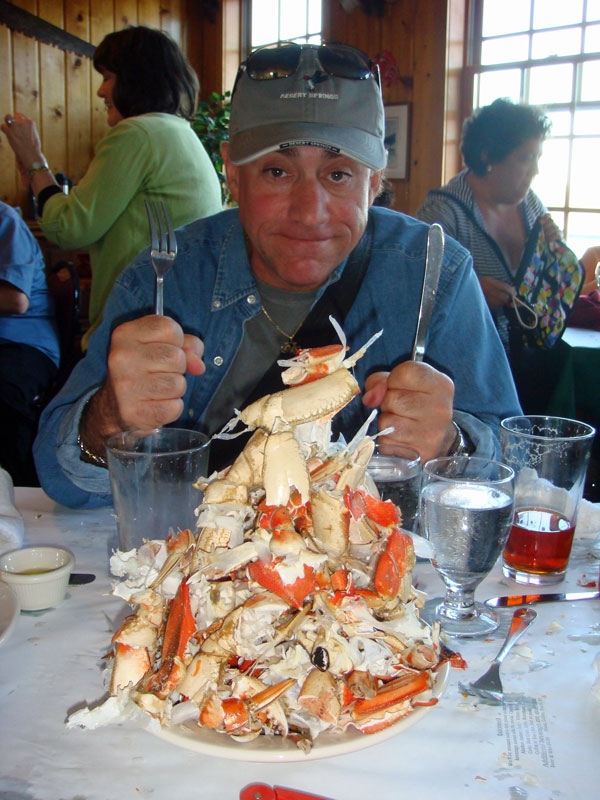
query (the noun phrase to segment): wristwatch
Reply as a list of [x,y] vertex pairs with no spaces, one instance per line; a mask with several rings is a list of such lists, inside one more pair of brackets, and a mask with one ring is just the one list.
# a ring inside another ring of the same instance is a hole
[[40,172],[45,171],[50,171],[49,165],[44,161],[35,161],[27,170],[27,174],[31,177]]
[[475,448],[469,437],[453,419],[452,424],[456,431],[456,435],[453,443],[447,454],[448,457],[453,457],[465,455],[470,455],[474,452]]
[[77,444],[80,450],[80,460],[98,467],[106,469],[108,468],[108,464],[106,458],[90,450],[83,440],[81,434],[81,427],[83,419],[87,412],[93,396],[90,396],[86,401],[83,407],[80,418],[78,435],[77,436]]
[[107,460],[102,456],[98,455],[89,449],[84,442],[79,432],[77,438],[77,443],[80,449],[80,460],[87,463],[106,469],[108,468]]

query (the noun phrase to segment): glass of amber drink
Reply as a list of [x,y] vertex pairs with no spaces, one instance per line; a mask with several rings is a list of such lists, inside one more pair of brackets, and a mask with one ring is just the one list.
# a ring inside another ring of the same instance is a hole
[[564,418],[547,416],[515,416],[501,421],[502,460],[516,472],[514,515],[513,522],[503,554],[503,573],[519,583],[541,585],[557,583],[564,579],[571,550],[579,505],[582,495],[595,429],[586,423]]

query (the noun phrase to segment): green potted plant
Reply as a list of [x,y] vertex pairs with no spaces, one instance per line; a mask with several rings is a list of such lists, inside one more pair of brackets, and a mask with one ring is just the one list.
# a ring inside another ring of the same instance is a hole
[[221,143],[227,139],[230,115],[231,92],[227,91],[224,95],[213,91],[207,100],[200,100],[195,118],[192,123],[192,127],[204,146],[214,166],[221,183],[224,202],[230,205],[231,199],[227,186],[223,161],[221,154]]

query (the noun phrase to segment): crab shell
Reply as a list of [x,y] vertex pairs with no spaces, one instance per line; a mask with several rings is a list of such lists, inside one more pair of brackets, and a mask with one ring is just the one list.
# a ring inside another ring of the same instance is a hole
[[241,420],[252,429],[259,427],[270,434],[277,424],[294,427],[300,424],[326,418],[338,412],[360,392],[358,384],[347,368],[341,368],[317,381],[292,387],[261,398],[248,406],[241,413]]

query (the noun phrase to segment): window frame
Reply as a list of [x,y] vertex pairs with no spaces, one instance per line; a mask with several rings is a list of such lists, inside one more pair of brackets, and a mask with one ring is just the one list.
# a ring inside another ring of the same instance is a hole
[[[550,204],[540,195],[542,201],[563,227],[566,241],[581,257],[585,248],[597,243],[600,238],[600,209],[571,205],[573,154],[578,142],[594,135],[574,133],[575,111],[592,110],[600,113],[600,100],[581,100],[581,73],[584,64],[600,60],[600,52],[595,51],[564,56],[552,56],[541,58],[532,58],[532,35],[547,30],[580,29],[583,44],[586,25],[598,25],[598,21],[585,21],[586,5],[584,1],[581,22],[547,28],[533,28],[533,21],[535,0],[531,3],[529,29],[522,34],[528,37],[528,59],[490,64],[481,64],[482,51],[484,39],[494,37],[483,37],[483,7],[485,0],[470,0],[466,57],[463,79],[463,106],[466,118],[479,107],[477,95],[479,75],[513,68],[520,71],[519,102],[529,102],[531,68],[535,67],[570,64],[574,65],[570,101],[544,104],[544,108],[550,116],[554,113],[567,111],[570,117],[568,133],[556,134],[556,139],[567,140],[568,163],[565,192],[562,204]],[[582,235],[570,235],[572,214],[585,214],[598,221]],[[536,191],[535,179],[532,188]]]
[[[255,48],[252,37],[252,0],[242,3],[241,32],[242,60],[245,60]],[[323,4],[327,0],[321,0],[321,27],[320,31],[310,32],[308,28],[308,2],[307,6],[305,32],[291,40],[300,43],[310,41],[314,41],[315,37],[320,37],[320,44],[322,40],[323,24]],[[287,2],[296,2],[296,0],[277,0],[278,6],[278,33],[280,33],[280,24],[282,13],[282,6]],[[279,38],[275,41],[271,42],[261,42],[259,46],[275,45],[285,41],[291,41],[288,39]]]

